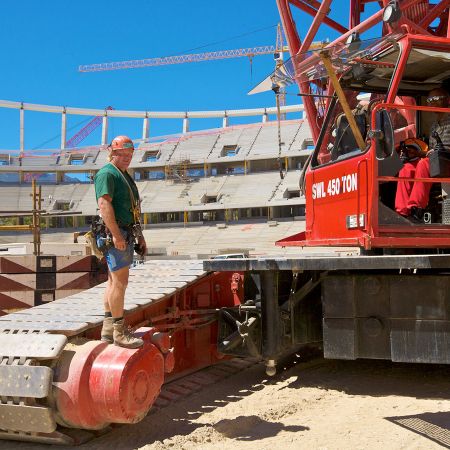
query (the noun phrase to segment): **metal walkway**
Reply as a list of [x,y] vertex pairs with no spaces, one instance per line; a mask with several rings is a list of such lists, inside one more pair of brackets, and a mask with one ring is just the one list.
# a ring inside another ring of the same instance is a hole
[[[106,282],[84,292],[15,313],[0,317],[0,332],[41,332],[62,334],[68,337],[81,334],[88,329],[97,326],[102,322],[104,314],[102,300]],[[203,269],[203,261],[197,260],[187,260],[173,261],[164,260],[160,261],[151,261],[136,267],[130,270],[130,277],[125,299],[125,315],[147,306],[170,295],[194,282],[207,273]],[[0,357],[3,351],[4,347],[0,345]]]
[[[52,385],[54,372],[52,368],[71,339],[82,336],[85,331],[100,325],[103,319],[103,294],[106,283],[80,293],[12,314],[0,317],[0,438],[47,442],[63,442],[54,434],[57,426],[51,405]],[[194,282],[205,275],[202,261],[164,261],[148,262],[130,270],[130,278],[125,300],[125,315],[146,307],[162,300]]]

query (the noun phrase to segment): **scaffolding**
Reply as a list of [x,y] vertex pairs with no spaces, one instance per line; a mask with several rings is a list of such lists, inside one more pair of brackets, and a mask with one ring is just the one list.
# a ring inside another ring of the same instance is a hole
[[165,167],[165,180],[180,183],[188,183],[192,181],[192,178],[189,174],[189,170],[191,166],[191,162],[189,157],[180,157],[179,159],[169,162]]
[[19,223],[21,218],[24,216],[31,216],[31,224],[2,225],[0,227],[0,231],[32,231],[34,248],[33,255],[38,256],[41,254],[41,230],[40,225],[41,219],[41,215],[44,211],[42,208],[42,193],[41,186],[36,184],[35,178],[32,179],[32,193],[29,195],[32,197],[33,209],[30,211],[0,211],[0,217],[15,217]]

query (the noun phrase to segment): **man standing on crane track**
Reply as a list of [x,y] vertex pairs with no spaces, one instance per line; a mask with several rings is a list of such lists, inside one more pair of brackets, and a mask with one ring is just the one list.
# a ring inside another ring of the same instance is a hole
[[134,146],[132,140],[126,136],[118,136],[112,140],[109,148],[108,163],[99,170],[94,180],[97,203],[100,213],[103,232],[96,235],[98,245],[105,257],[108,268],[108,280],[104,298],[105,315],[101,335],[102,340],[125,348],[136,348],[143,345],[142,339],[136,337],[125,327],[123,314],[125,293],[129,277],[129,268],[133,261],[134,239],[138,240],[136,251],[142,256],[146,251],[146,243],[140,228],[140,222],[139,195],[137,187],[132,178],[127,172],[134,152]]

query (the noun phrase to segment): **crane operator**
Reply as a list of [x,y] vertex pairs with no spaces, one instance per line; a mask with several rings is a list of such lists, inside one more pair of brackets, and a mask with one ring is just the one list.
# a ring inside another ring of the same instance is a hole
[[[430,159],[424,155],[430,156],[431,152],[438,150],[441,151],[445,150],[450,151],[450,114],[445,112],[436,112],[434,120],[431,126],[429,144],[430,151],[426,152],[424,148],[419,149],[415,152],[409,149],[405,156],[406,161],[399,173],[399,177],[416,178],[430,178]],[[410,219],[412,222],[423,223],[424,210],[428,204],[430,191],[432,186],[432,182],[428,182],[416,181],[412,182],[404,181],[399,181],[398,183],[395,201],[395,208],[398,213]],[[426,100],[428,106],[443,108],[448,108],[450,99],[448,91],[441,87],[430,91]],[[433,135],[437,133],[442,142],[438,143],[437,139]]]

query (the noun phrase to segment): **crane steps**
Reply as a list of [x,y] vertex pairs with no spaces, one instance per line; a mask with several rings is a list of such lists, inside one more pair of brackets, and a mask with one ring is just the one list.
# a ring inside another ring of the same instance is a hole
[[2,404],[0,406],[0,417],[1,427],[8,430],[32,433],[33,432],[52,433],[56,428],[56,424],[53,412],[50,408],[37,406],[9,404]]
[[[26,332],[32,332],[36,331],[38,332],[57,333],[68,337],[77,335],[83,332],[89,328],[88,323],[78,322],[56,321],[49,320],[40,322],[32,321],[34,322],[19,320],[0,320],[0,332],[4,331],[25,333]],[[5,318],[9,316],[1,316]]]
[[29,365],[25,366],[17,365],[2,365],[0,367],[0,397],[24,397],[43,398],[49,395],[53,374],[51,368],[44,366],[35,366]]
[[16,334],[6,333],[0,333],[0,357],[14,358],[41,359],[55,359],[60,355],[67,342],[67,338],[63,335],[47,334],[28,334],[20,333]]
[[65,314],[60,311],[44,310],[38,312],[33,309],[23,310],[25,311],[8,315],[9,319],[14,321],[18,321],[36,323],[52,321],[58,322],[63,321],[79,323],[87,323],[90,325],[96,325],[102,322],[103,317],[93,314],[88,314],[78,315],[74,313],[67,313]]

